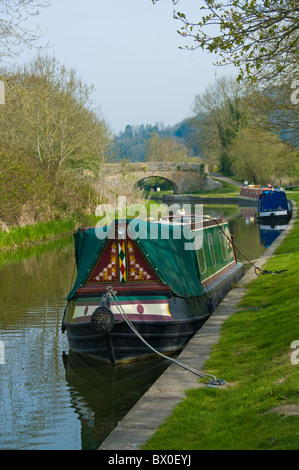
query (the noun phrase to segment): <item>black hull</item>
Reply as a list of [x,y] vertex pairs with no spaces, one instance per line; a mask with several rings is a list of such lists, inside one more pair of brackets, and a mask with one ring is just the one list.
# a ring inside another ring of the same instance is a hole
[[256,219],[257,223],[260,223],[268,225],[273,225],[273,226],[281,224],[287,224],[291,218],[292,214],[292,213],[287,212],[289,213],[286,215],[278,215],[260,216],[256,216]]
[[[157,354],[139,338],[130,328],[124,320],[123,322],[116,323],[110,333],[98,333],[91,327],[90,323],[65,325],[69,343],[70,350],[76,353],[88,356],[106,362],[121,362],[147,358]],[[182,350],[193,336],[199,330],[209,317],[210,312],[202,316],[190,319],[165,322],[134,322],[134,326],[140,334],[153,348],[162,353],[167,355]]]
[[[239,263],[230,268],[230,272],[218,278],[208,286],[206,295],[185,299],[178,297],[171,298],[169,304],[172,320],[164,321],[133,321],[134,326],[147,343],[156,350],[163,354],[168,355],[181,351],[208,319],[216,307],[230,290],[234,284],[238,282],[244,273],[242,265]],[[68,339],[70,351],[78,354],[109,363],[118,363],[149,358],[157,354],[136,335],[124,320],[116,320],[110,333],[106,334],[95,330],[89,321],[78,323],[69,323],[63,320],[63,327],[66,331]]]

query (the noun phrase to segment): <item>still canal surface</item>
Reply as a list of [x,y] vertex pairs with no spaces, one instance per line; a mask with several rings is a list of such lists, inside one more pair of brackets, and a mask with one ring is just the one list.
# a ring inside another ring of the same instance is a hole
[[[169,365],[169,361],[161,359],[123,366],[109,366],[83,360],[69,352],[66,335],[61,333],[61,322],[65,305],[65,297],[70,289],[74,272],[73,238],[0,257],[0,417],[0,449],[23,450],[88,450],[97,449],[105,438],[145,392]],[[250,260],[258,259],[266,247],[261,240],[261,232],[248,211],[240,211],[239,206],[213,207],[205,206],[205,212],[213,216],[229,216],[232,232],[235,236],[235,242],[241,252]],[[271,234],[266,230],[263,238]],[[238,258],[243,261],[242,257],[238,252]]]

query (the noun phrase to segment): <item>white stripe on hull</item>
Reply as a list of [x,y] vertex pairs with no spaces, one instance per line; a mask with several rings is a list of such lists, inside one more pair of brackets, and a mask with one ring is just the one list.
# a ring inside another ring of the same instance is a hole
[[288,215],[287,210],[277,211],[274,210],[274,211],[257,212],[256,215],[257,217],[261,217],[280,216],[284,216]]
[[[119,302],[123,309],[126,314],[130,315],[134,315],[139,314],[140,316],[149,315],[165,316],[169,317],[170,315],[168,307],[168,300],[164,303],[137,303],[123,302]],[[76,306],[74,311],[73,320],[80,317],[91,316],[95,309],[101,305],[82,305]],[[117,314],[120,312],[115,305],[111,305],[111,310],[113,314]]]

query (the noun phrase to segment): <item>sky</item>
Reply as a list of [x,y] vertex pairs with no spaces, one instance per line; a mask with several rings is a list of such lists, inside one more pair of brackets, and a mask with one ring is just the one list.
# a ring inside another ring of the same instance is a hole
[[[39,15],[29,20],[40,26],[44,36],[40,42],[42,45],[49,41],[49,46],[41,52],[54,55],[57,60],[68,68],[74,68],[79,76],[85,83],[94,85],[95,89],[93,96],[94,103],[101,108],[102,115],[112,131],[117,134],[129,124],[133,126],[161,123],[165,127],[172,126],[193,115],[192,107],[195,95],[203,92],[209,84],[214,83],[215,79],[230,73],[228,69],[213,66],[215,57],[198,49],[194,51],[180,50],[189,42],[176,32],[181,26],[181,21],[173,19],[173,6],[171,0],[160,0],[153,4],[151,0],[51,0],[51,7],[42,8]],[[177,9],[189,14],[193,21],[199,19],[201,0],[180,0]],[[22,60],[26,62],[37,54],[36,50],[23,52]]]

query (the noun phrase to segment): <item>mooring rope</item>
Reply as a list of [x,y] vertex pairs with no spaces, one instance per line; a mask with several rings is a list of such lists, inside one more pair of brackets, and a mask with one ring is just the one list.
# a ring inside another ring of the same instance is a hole
[[154,352],[160,356],[170,361],[187,370],[200,377],[206,378],[210,378],[210,382],[206,386],[212,387],[216,387],[225,383],[225,381],[221,379],[217,379],[216,376],[195,369],[182,363],[176,359],[170,357],[163,354],[148,343],[138,331],[125,312],[119,302],[117,296],[116,297],[117,292],[113,291],[113,287],[109,286],[106,290],[108,295],[125,321],[132,330],[146,346],[147,346]]
[[254,267],[254,270],[256,275],[263,274],[280,274],[283,272],[288,271],[285,269],[278,271],[274,271],[264,270],[255,265],[252,261],[251,261],[242,253],[231,239],[231,238],[227,236],[227,235],[218,222],[215,218],[212,219],[215,221],[219,228],[232,245],[246,261]]

